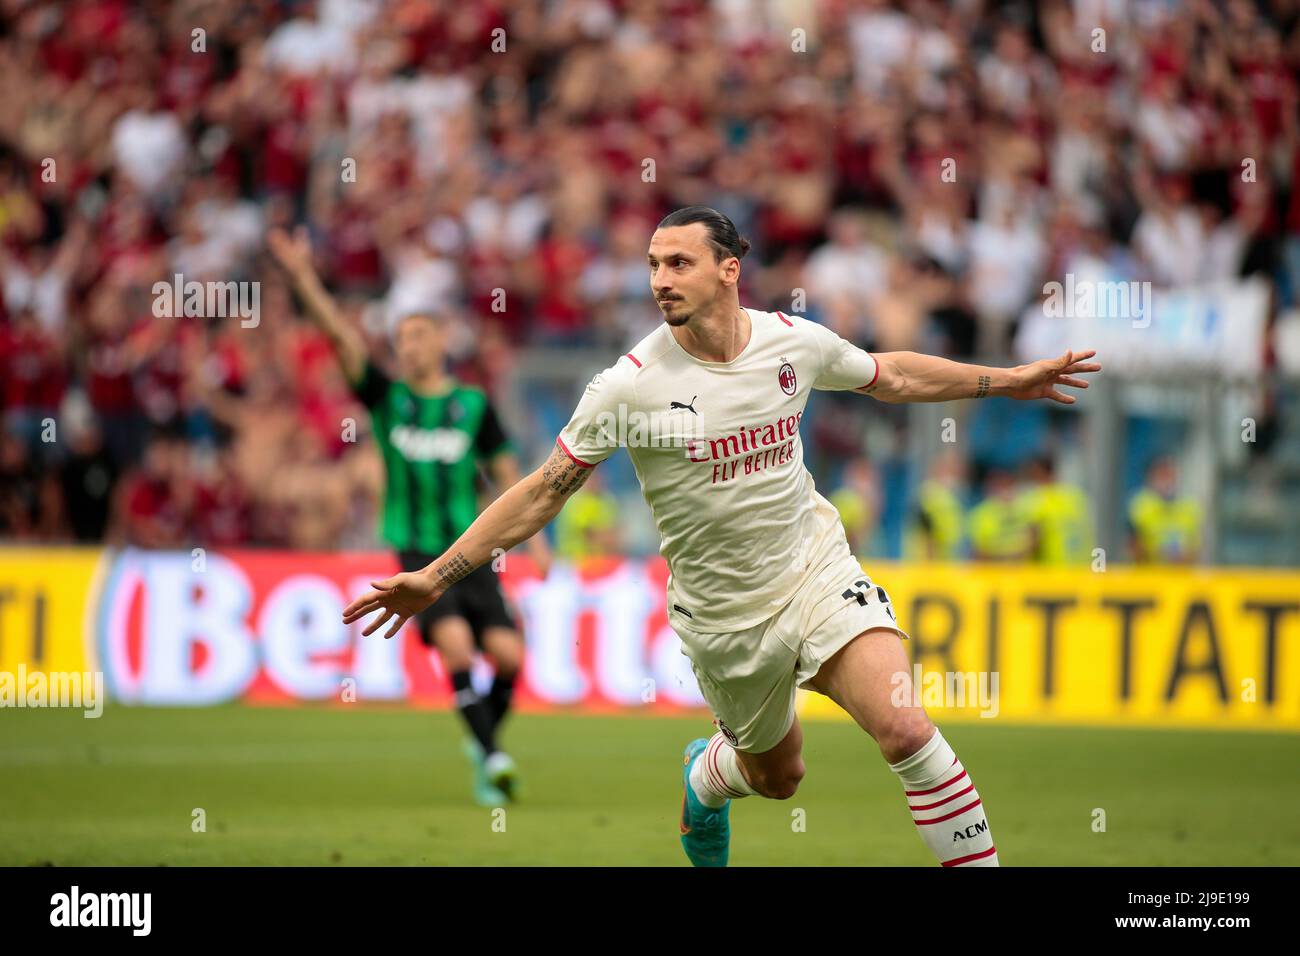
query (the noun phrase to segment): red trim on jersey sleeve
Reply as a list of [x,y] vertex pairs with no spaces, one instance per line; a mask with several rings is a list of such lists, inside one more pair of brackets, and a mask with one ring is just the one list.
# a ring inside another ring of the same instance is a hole
[[875,373],[871,381],[861,388],[869,388],[874,385],[878,378],[880,369],[879,360],[873,354],[872,358],[875,363]]
[[642,367],[642,363],[633,355],[630,353],[626,353],[626,357],[628,357],[638,368]]
[[788,319],[779,311],[775,312],[781,320],[789,327],[793,327],[793,323]]
[[561,437],[557,436],[556,442],[568,457],[577,464],[582,467],[589,468],[594,467],[594,463],[589,463],[582,460],[575,456],[568,448],[563,441]]

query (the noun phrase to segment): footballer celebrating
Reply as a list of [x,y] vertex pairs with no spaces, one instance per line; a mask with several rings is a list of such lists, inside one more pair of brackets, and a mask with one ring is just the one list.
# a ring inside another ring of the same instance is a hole
[[[391,379],[370,361],[362,336],[343,319],[313,268],[307,233],[301,229],[292,236],[280,229],[267,233],[267,246],[312,320],[330,340],[352,390],[369,411],[385,466],[386,484],[382,514],[382,538],[396,551],[399,565],[408,572],[426,567],[468,528],[478,514],[476,482],[479,464],[486,465],[497,488],[506,488],[519,481],[519,470],[510,444],[485,393],[460,383],[444,368],[444,318],[432,313],[399,314],[391,329],[401,379]],[[454,690],[455,705],[472,736],[466,750],[475,766],[475,799],[483,805],[498,806],[515,796],[517,779],[514,761],[498,746],[497,733],[508,711],[523,655],[522,639],[507,608],[494,569],[483,563],[418,616],[420,638],[440,655]],[[481,696],[470,683],[475,646],[493,660],[495,672],[489,693]],[[544,573],[550,559],[544,536],[531,539],[532,556]]]
[[[501,495],[440,557],[425,568],[380,581],[343,611],[347,624],[379,610],[363,632],[391,635],[502,549],[528,539],[550,521],[601,460],[626,446],[658,528],[669,572],[667,614],[716,719],[717,733],[686,745],[680,835],[687,857],[697,866],[725,866],[730,843],[729,802],[746,796],[789,799],[804,775],[801,728],[795,713],[796,689],[809,688],[833,699],[872,737],[900,782],[921,838],[944,866],[997,866],[998,857],[983,803],[965,767],[911,693],[907,658],[901,629],[885,588],[870,579],[853,556],[836,510],[816,490],[804,463],[799,427],[810,390],[852,390],[885,402],[938,402],[993,395],[1074,403],[1060,387],[1087,388],[1078,374],[1099,371],[1091,350],[1011,368],[973,366],[911,352],[868,354],[819,324],[794,316],[740,307],[737,296],[742,259],[750,247],[727,217],[708,207],[690,205],[662,219],[647,250],[650,286],[665,322],[591,382],[545,464]],[[644,441],[619,432],[636,415],[660,423]]]

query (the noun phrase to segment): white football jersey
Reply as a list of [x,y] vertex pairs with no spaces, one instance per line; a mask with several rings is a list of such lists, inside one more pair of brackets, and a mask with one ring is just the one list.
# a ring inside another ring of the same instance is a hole
[[805,574],[817,570],[806,566],[813,546],[831,531],[844,535],[837,511],[817,490],[804,464],[799,428],[810,390],[849,390],[871,385],[879,374],[876,359],[823,326],[797,316],[747,309],[751,324],[750,342],[731,362],[705,362],[687,353],[664,323],[619,360],[593,378],[557,442],[579,465],[592,466],[626,446],[662,540],[661,549],[669,567],[668,610],[696,630],[714,633],[746,629],[770,617],[790,600]]

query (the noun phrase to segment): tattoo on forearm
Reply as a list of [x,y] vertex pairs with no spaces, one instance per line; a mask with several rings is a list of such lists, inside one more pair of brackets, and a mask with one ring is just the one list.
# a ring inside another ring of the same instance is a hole
[[543,467],[543,480],[546,487],[557,494],[567,496],[582,486],[588,479],[593,468],[580,466],[570,459],[557,445]]
[[974,398],[982,398],[988,395],[991,384],[991,377],[986,375],[982,375],[978,377],[978,385],[975,393]]
[[441,565],[435,568],[439,583],[445,587],[449,587],[469,575],[473,569],[467,558],[459,551],[457,554]]

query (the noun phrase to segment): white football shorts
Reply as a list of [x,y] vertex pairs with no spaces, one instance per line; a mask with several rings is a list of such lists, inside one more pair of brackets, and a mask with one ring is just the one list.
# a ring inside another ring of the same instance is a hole
[[691,629],[689,620],[669,606],[669,619],[691,663],[701,691],[713,711],[720,731],[739,750],[761,754],[775,747],[786,736],[795,718],[796,689],[806,687],[824,662],[862,632],[875,628],[889,628],[905,639],[909,636],[900,628],[886,591],[870,579],[850,550],[841,525],[837,521],[814,549],[809,571],[791,599],[770,618],[745,630],[726,633],[701,633]]

